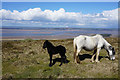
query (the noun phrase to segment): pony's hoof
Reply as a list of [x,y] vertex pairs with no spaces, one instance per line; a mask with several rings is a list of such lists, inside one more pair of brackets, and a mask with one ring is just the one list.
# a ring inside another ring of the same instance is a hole
[[94,62],[99,63],[101,61],[96,61]]
[[81,62],[76,62],[79,64],[81,64]]
[[81,64],[81,62],[79,61],[75,61],[75,64]]
[[91,60],[90,62],[94,63],[96,61]]
[[77,65],[82,64],[81,62],[78,62],[76,63]]

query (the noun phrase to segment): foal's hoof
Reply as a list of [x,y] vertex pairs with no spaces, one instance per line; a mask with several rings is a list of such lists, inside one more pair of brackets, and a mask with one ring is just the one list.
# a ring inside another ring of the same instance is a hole
[[52,67],[52,64],[49,64],[49,67]]
[[61,66],[63,64],[58,65]]
[[60,64],[59,66],[61,66]]

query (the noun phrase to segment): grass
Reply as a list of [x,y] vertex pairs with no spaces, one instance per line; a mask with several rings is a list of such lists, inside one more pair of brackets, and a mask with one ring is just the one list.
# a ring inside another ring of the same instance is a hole
[[[32,39],[13,41],[2,41],[2,49],[3,53],[2,55],[2,59],[3,71],[2,69],[3,74],[3,78],[10,78],[8,77],[17,78],[118,78],[118,39],[116,38],[110,37],[105,39],[115,48],[116,54],[116,60],[114,61],[110,61],[107,57],[106,59],[107,53],[105,50],[101,50],[100,52],[100,56],[103,58],[100,59],[100,63],[91,63],[90,60],[91,56],[93,52],[88,52],[84,50],[81,51],[81,55],[83,56],[84,54],[84,58],[81,60],[81,64],[75,64],[73,58],[73,39],[63,40],[50,40],[55,46],[60,45],[61,45],[65,46],[67,53],[66,51],[67,58],[70,62],[66,64],[63,64],[60,68],[59,66],[60,62],[56,62],[56,64],[51,67],[48,66],[49,62],[49,57],[47,51],[43,49],[42,48],[44,40],[30,40]],[[60,57],[59,55],[55,55],[54,57],[53,55],[53,59],[57,58],[61,58]]]

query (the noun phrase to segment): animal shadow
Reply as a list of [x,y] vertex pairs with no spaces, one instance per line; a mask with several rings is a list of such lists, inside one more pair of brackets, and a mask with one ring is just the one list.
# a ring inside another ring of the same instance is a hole
[[[61,61],[62,58],[57,58],[53,59],[53,64],[51,65],[55,65],[57,61],[58,62],[62,62]],[[66,61],[64,58],[63,63],[65,64],[70,62],[70,61],[66,59]]]
[[[109,57],[107,56],[99,56],[99,61],[103,58],[108,58],[109,60]],[[95,57],[96,57],[96,56],[95,55]],[[94,59],[95,61],[95,58]]]
[[84,54],[82,55],[78,55],[80,61],[82,61],[86,59],[87,57],[89,59],[93,56],[89,54]]
[[[88,54],[84,54],[82,55],[78,55],[79,60],[82,61],[86,59],[91,59],[92,57],[92,55]],[[107,56],[99,56],[99,60],[101,60],[103,58],[110,58]],[[95,61],[96,57],[96,55],[94,58]]]

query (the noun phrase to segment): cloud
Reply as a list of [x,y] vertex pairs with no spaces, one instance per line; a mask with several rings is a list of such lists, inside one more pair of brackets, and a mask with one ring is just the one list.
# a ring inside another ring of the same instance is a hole
[[29,9],[25,11],[20,12],[16,10],[11,11],[9,10],[2,9],[0,10],[0,14],[2,14],[2,16],[0,16],[0,19],[1,17],[3,21],[3,25],[7,23],[11,23],[12,21],[12,24],[27,25],[28,23],[33,25],[34,23],[34,25],[38,24],[42,26],[64,26],[62,27],[66,26],[69,27],[67,26],[76,27],[78,26],[83,27],[108,27],[117,26],[118,16],[118,9],[111,10],[105,11],[101,12],[103,13],[89,14],[84,14],[80,12],[66,12],[65,9],[61,8],[58,10],[53,10],[55,11],[49,10],[45,10],[43,11],[39,8],[32,8],[34,9]]

